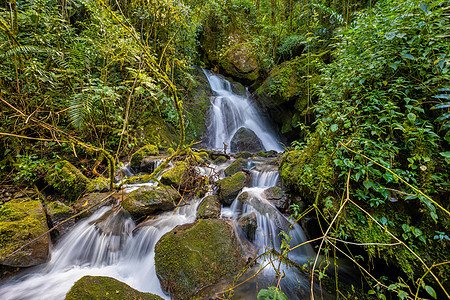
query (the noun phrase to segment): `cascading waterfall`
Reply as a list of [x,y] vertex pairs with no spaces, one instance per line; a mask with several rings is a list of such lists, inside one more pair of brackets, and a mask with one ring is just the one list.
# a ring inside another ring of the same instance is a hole
[[208,132],[209,146],[214,149],[224,149],[224,144],[230,145],[232,139],[237,130],[242,127],[250,129],[257,135],[266,151],[273,150],[280,152],[284,151],[274,131],[269,125],[269,123],[256,108],[251,101],[248,96],[241,96],[236,94],[232,91],[230,82],[225,79],[214,74],[208,71],[204,70],[214,95],[211,99],[211,107],[209,119],[209,123],[207,128]]
[[115,278],[140,291],[155,293],[167,299],[161,288],[154,266],[154,246],[161,236],[178,225],[190,223],[195,220],[198,201],[193,201],[190,205],[182,207],[174,214],[170,212],[161,214],[156,218],[140,224],[137,228],[126,211],[108,208],[101,208],[89,218],[78,223],[76,227],[62,239],[52,252],[51,259],[48,263],[35,269],[24,275],[15,277],[1,284],[0,288],[1,300],[36,299],[63,299],[71,287],[77,280],[86,275],[107,276]]

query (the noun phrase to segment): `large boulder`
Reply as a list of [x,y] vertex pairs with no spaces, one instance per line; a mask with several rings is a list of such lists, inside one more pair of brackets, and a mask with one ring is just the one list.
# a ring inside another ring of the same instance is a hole
[[122,202],[122,206],[131,214],[133,218],[137,218],[155,213],[156,212],[170,210],[174,208],[175,204],[179,201],[180,197],[179,193],[171,187],[165,186],[144,186],[128,194]]
[[[50,242],[50,236],[47,232],[49,228],[48,227],[44,209],[40,200],[31,198],[18,198],[10,201],[2,205],[0,209],[0,264],[15,267],[28,267],[38,265],[47,261],[49,253]],[[18,252],[8,257],[11,253],[30,242],[30,244]],[[33,240],[42,235],[38,240]]]
[[209,195],[211,196],[206,196],[200,203],[197,209],[197,218],[200,219],[219,218],[221,213],[221,205],[216,196],[214,195]]
[[241,43],[237,42],[237,43],[231,46],[222,56],[219,61],[220,65],[223,69],[224,73],[233,77],[240,80],[250,83],[256,80],[259,76],[259,67],[258,62],[256,58],[251,49],[250,45],[246,43]]
[[178,226],[163,236],[157,243],[155,247],[155,264],[157,275],[161,282],[163,289],[169,293],[173,299],[193,299],[198,292],[207,287],[217,282],[227,275],[232,275],[242,268],[245,262],[243,251],[241,246],[237,239],[232,227],[226,221],[218,219],[208,219],[206,220],[200,220],[195,223]]
[[247,151],[253,153],[260,151],[265,149],[264,148],[261,141],[255,133],[251,130],[244,127],[240,127],[233,136],[231,142],[230,148],[231,152],[236,152]]
[[250,179],[248,175],[245,172],[241,171],[233,175],[222,179],[216,182],[219,188],[218,196],[219,194],[219,199],[223,204],[230,205],[242,189],[243,187],[247,185]]
[[153,145],[146,145],[134,153],[132,154],[130,164],[132,168],[137,169],[139,170],[141,166],[143,159],[149,157],[158,155],[159,153],[158,147]]
[[101,276],[84,276],[74,284],[66,296],[65,300],[80,300],[84,299],[97,300],[111,300],[115,299],[120,300],[134,300],[138,299],[147,300],[162,300],[163,298],[153,294],[140,292],[132,288],[126,284],[113,278]]
[[285,62],[273,68],[263,83],[254,93],[255,99],[260,106],[266,110],[271,118],[281,129],[281,133],[289,139],[299,139],[301,132],[297,127],[299,123],[305,121],[304,115],[312,112],[308,109],[315,100],[310,87],[317,83],[319,77],[313,66],[307,59],[301,58],[297,58],[290,61]]
[[242,171],[246,169],[248,169],[248,162],[246,159],[242,158],[238,158],[229,165],[224,171],[224,172],[226,176],[230,176],[240,171]]
[[74,201],[89,190],[90,181],[82,172],[69,162],[64,160],[56,164],[50,168],[45,178],[46,182],[50,185],[64,197],[70,201]]

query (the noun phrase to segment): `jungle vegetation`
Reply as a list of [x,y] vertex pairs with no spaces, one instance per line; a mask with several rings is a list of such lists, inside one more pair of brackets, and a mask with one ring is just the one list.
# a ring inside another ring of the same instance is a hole
[[[151,143],[163,148],[184,148],[197,141],[186,136],[185,127],[193,122],[183,110],[183,102],[188,102],[193,83],[195,66],[214,68],[218,63],[205,55],[205,36],[214,31],[214,48],[219,59],[229,50],[231,36],[244,41],[259,64],[258,79],[252,82],[252,90],[256,90],[275,68],[291,61],[302,61],[291,70],[301,75],[306,87],[307,107],[289,121],[294,133],[287,142],[280,168],[285,185],[292,194],[300,195],[304,201],[292,203],[291,211],[294,218],[312,217],[317,220],[321,238],[315,250],[325,255],[350,258],[361,272],[363,283],[350,289],[336,281],[334,288],[338,297],[345,299],[396,299],[449,298],[450,164],[450,35],[450,5],[446,0],[269,0],[147,0],[9,0],[0,4],[0,185],[35,186],[45,175],[47,169],[61,159],[67,159],[86,169],[98,159],[110,172],[124,158],[140,147]],[[261,297],[283,297],[282,291],[275,288],[262,291]],[[289,78],[281,78],[272,93],[282,92],[289,84]],[[321,278],[327,276],[326,267],[314,263],[313,271]],[[154,130],[155,124],[167,128],[161,131]],[[285,252],[294,246],[286,243]]]

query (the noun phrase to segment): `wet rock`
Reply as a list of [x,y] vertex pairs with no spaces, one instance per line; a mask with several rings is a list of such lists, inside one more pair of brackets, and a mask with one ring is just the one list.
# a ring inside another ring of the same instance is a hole
[[208,219],[189,224],[178,226],[168,233],[163,236],[157,243],[155,247],[155,264],[157,275],[161,282],[163,289],[169,293],[173,299],[193,299],[199,291],[217,282],[226,275],[233,275],[244,265],[245,261],[243,251],[232,228],[226,221],[218,219]]
[[172,187],[176,188],[180,187],[180,186],[184,188],[186,187],[187,177],[187,169],[189,166],[186,162],[182,161],[179,161],[175,163],[175,164],[172,168],[165,172],[161,177],[160,182],[166,185],[172,186]]
[[247,185],[249,181],[249,176],[245,172],[241,171],[233,175],[222,179],[216,182],[219,188],[219,199],[223,204],[230,205],[239,193],[243,187]]
[[140,164],[139,170],[142,172],[145,172],[151,174],[157,167],[158,162],[161,161],[161,157],[159,156],[153,156],[151,157],[147,157],[143,158]]
[[130,163],[131,167],[135,169],[139,169],[144,158],[158,155],[159,153],[158,147],[153,145],[147,145],[143,147],[131,155],[131,159]]
[[84,218],[89,216],[99,208],[106,205],[111,205],[116,203],[117,199],[110,194],[112,193],[89,193],[75,202],[72,207],[76,210],[77,214],[78,213],[94,205],[95,206],[81,214],[80,217]]
[[271,187],[264,190],[264,196],[271,204],[275,206],[278,210],[283,211],[286,209],[287,203],[287,197],[284,191],[279,187],[275,186],[276,187]]
[[231,163],[224,171],[224,172],[226,176],[230,176],[240,171],[247,169],[248,164],[247,160],[242,158],[238,158],[238,159]]
[[101,300],[111,300],[115,299],[120,300],[133,300],[137,299],[148,300],[162,300],[163,298],[153,294],[140,292],[132,288],[126,284],[113,278],[101,276],[84,276],[74,284],[66,296],[65,300],[78,300],[82,299]]
[[[59,201],[53,201],[55,202],[50,202],[46,204],[45,208],[47,216],[51,226],[53,227],[57,226],[57,228],[52,231],[52,237],[58,237],[63,235],[69,231],[75,224],[75,219],[66,220],[73,216],[75,213],[74,209],[70,207]],[[62,223],[64,221],[67,222]],[[63,224],[59,225],[61,223]]]
[[144,186],[128,194],[122,202],[122,206],[130,213],[133,218],[137,218],[149,215],[157,212],[170,210],[174,208],[175,204],[179,201],[180,197],[179,193],[171,187],[165,186],[159,186],[155,187],[151,186]]
[[250,241],[254,241],[257,227],[257,220],[255,211],[250,213],[245,215],[239,218],[237,221],[239,227],[242,231],[245,237]]
[[264,148],[260,140],[255,133],[251,130],[244,127],[240,127],[233,136],[231,142],[230,149],[232,152],[236,152],[247,151],[253,153],[264,150]]
[[[15,267],[26,267],[38,265],[47,261],[49,253],[50,241],[50,235],[44,233],[49,230],[43,206],[39,199],[25,198],[14,199],[1,206],[0,211],[0,264]],[[41,238],[31,243],[23,249],[12,256],[7,256],[38,237],[43,234]]]
[[211,195],[204,198],[199,205],[197,211],[197,219],[201,219],[218,218],[220,217],[221,209],[221,205],[216,196],[212,195]]
[[90,183],[89,179],[83,175],[81,171],[67,161],[61,161],[55,165],[50,169],[45,177],[46,182],[50,185],[63,196],[69,201],[73,201],[77,200],[80,196],[88,191],[88,187]]

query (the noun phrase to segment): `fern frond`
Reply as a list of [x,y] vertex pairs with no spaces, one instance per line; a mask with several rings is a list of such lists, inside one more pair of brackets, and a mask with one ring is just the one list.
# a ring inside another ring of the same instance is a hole
[[94,102],[88,93],[77,93],[72,96],[70,101],[70,105],[68,111],[72,123],[77,129],[81,130],[85,128],[89,119],[89,116],[93,109]]
[[9,58],[13,56],[32,54],[41,53],[46,53],[44,54],[59,56],[60,54],[59,52],[54,49],[46,47],[40,47],[36,46],[26,45],[21,46],[15,45],[8,50],[4,53],[0,55],[0,59],[3,58]]

